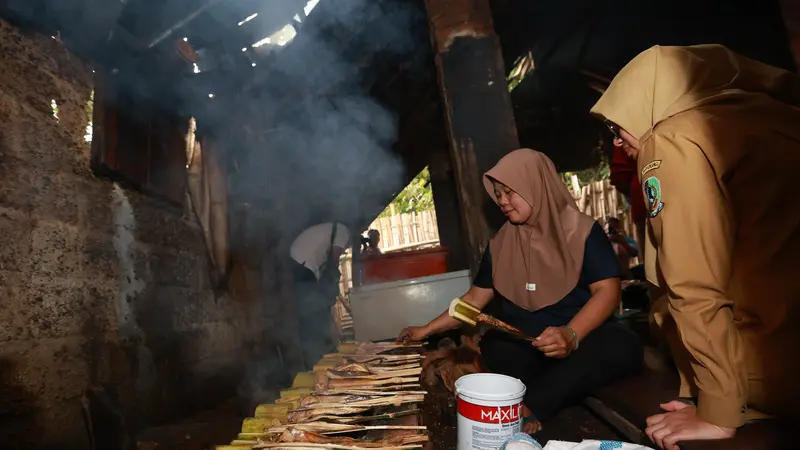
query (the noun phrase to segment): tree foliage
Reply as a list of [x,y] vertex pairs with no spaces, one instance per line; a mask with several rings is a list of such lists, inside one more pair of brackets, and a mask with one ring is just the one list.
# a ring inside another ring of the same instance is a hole
[[565,184],[572,190],[572,185],[570,179],[572,175],[576,175],[579,181],[579,186],[584,186],[596,182],[605,180],[609,178],[611,173],[608,155],[603,150],[603,142],[599,140],[597,146],[591,150],[597,155],[598,163],[597,165],[580,171],[562,173],[562,178]]
[[393,205],[395,213],[404,214],[402,213],[420,212],[434,209],[432,189],[429,169],[426,167],[403,189],[380,216],[383,217],[390,215]]
[[582,185],[604,180],[610,178],[610,167],[608,159],[605,155],[601,155],[599,165],[580,171],[575,172]]

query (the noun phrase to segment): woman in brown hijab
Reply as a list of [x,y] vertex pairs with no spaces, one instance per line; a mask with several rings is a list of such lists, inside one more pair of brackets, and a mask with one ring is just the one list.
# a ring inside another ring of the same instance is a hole
[[[484,177],[485,188],[509,220],[489,243],[472,287],[462,298],[481,310],[491,303],[493,315],[537,339],[533,345],[490,331],[481,339],[481,353],[488,370],[521,379],[527,387],[524,403],[525,432],[532,433],[568,403],[579,400],[592,389],[625,375],[642,365],[642,347],[636,335],[614,321],[613,314],[620,302],[620,268],[611,245],[602,227],[590,217],[580,212],[553,164],[544,154],[528,149],[519,149],[505,156]],[[420,340],[456,327],[460,324],[445,312],[425,326],[406,328],[398,338]]]
[[661,329],[679,368],[682,386],[676,396],[688,400],[661,405],[666,412],[648,419],[647,433],[661,448],[674,449],[679,441],[728,438],[749,419],[764,416],[757,411],[795,417],[800,399],[800,365],[793,355],[800,343],[800,210],[797,199],[797,184],[800,174],[800,79],[796,75],[737,55],[719,44],[684,47],[654,47],[640,54],[621,70],[591,112],[607,123],[617,140],[638,162],[638,169],[649,210],[645,257],[648,281],[661,288],[663,294],[653,307],[654,321]]

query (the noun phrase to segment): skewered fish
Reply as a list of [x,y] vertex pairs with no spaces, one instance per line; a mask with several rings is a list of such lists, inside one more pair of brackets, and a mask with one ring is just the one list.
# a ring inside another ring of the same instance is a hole
[[329,407],[314,409],[294,410],[289,413],[287,419],[289,423],[297,423],[315,420],[322,416],[328,417],[332,416],[336,417],[362,413],[370,409],[370,407],[360,407],[338,406],[336,407]]
[[339,347],[339,352],[343,353],[359,355],[377,355],[386,352],[395,350],[412,349],[422,347],[423,343],[397,343],[393,342],[379,343],[342,343]]
[[366,365],[355,363],[350,364],[342,365],[333,369],[328,370],[327,372],[329,376],[331,375],[342,378],[351,377],[360,377],[371,376],[375,375]]
[[457,298],[452,301],[448,310],[450,317],[454,318],[470,326],[476,326],[478,323],[486,325],[514,336],[520,339],[531,341],[535,340],[535,338],[527,335],[520,330],[490,315],[482,313],[479,309],[459,298]]
[[298,430],[312,432],[322,434],[351,433],[360,431],[383,430],[398,430],[421,431],[427,430],[426,426],[398,426],[386,425],[370,426],[324,422],[317,422],[307,423],[273,427],[267,430],[266,433],[271,434],[281,434],[289,428],[294,428]]
[[395,396],[384,396],[372,398],[360,398],[353,396],[346,402],[338,402],[326,401],[322,396],[322,402],[318,403],[312,403],[293,411],[301,411],[307,409],[312,409],[316,410],[323,409],[331,409],[346,406],[355,408],[366,407],[373,408],[383,406],[399,406],[410,403],[419,403],[424,401],[424,395],[404,395],[399,393]]
[[387,413],[370,416],[351,416],[329,415],[324,415],[312,416],[311,419],[304,421],[304,423],[311,421],[328,421],[345,424],[357,424],[377,421],[380,420],[392,420],[401,417],[410,416],[418,414],[421,410],[415,409],[414,410],[402,411],[394,413]]
[[394,391],[389,391],[384,388],[377,390],[371,390],[367,389],[363,390],[353,389],[343,389],[331,390],[327,392],[319,394],[317,395],[323,396],[350,395],[370,397],[385,396],[393,396],[399,393],[406,395],[426,395],[428,391],[416,390],[411,391],[409,390],[404,390],[400,392]]
[[374,441],[368,441],[360,440],[348,437],[332,437],[313,432],[300,430],[292,427],[287,429],[281,435],[279,439],[279,443],[296,443],[300,442],[318,444],[332,444],[358,446],[364,448],[379,448],[389,446],[404,445],[427,442],[427,436],[420,434],[386,438]]
[[367,400],[373,398],[373,396],[367,395],[313,395],[304,397],[300,400],[299,405],[300,409],[319,404],[346,404],[363,400]]
[[351,379],[329,379],[328,388],[354,388],[357,386],[390,386],[408,384],[413,384],[417,383],[419,378],[417,377],[396,378],[372,379],[353,378]]
[[330,379],[359,379],[370,380],[391,379],[395,379],[403,377],[417,376],[421,373],[422,369],[421,367],[400,370],[387,371],[376,374],[360,372],[341,372],[332,370],[328,370],[327,374]]
[[[255,417],[243,421],[242,431],[232,443],[231,447],[242,448],[357,450],[365,448],[387,450],[414,448],[421,448],[420,443],[427,441],[426,428],[394,419],[421,414],[418,409],[387,413],[385,409],[423,402],[426,392],[420,389],[420,375],[425,358],[419,354],[421,344],[406,345],[395,343],[347,343],[340,346],[339,353],[327,355],[314,366],[314,371],[301,373],[296,376],[291,388],[281,391],[281,398],[272,405],[259,405]],[[379,440],[367,440],[374,433],[385,436]]]

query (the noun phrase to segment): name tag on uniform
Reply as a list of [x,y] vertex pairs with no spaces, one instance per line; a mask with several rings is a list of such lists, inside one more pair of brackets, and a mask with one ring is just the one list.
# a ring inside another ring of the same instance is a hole
[[529,291],[536,291],[536,284],[534,283],[526,283],[526,290]]

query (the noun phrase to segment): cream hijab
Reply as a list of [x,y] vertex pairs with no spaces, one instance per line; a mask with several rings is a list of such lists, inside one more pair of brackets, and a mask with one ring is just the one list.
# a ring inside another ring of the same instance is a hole
[[517,225],[507,222],[490,242],[493,284],[498,292],[520,307],[534,311],[556,303],[562,299],[576,287],[581,273],[586,240],[595,221],[579,211],[573,198],[558,174],[552,161],[544,154],[528,149],[519,149],[508,154],[484,175],[484,187],[496,203],[492,179],[500,182],[524,198],[532,207],[532,215],[524,225]]
[[713,44],[682,47],[668,46],[655,46],[639,54],[619,72],[603,95],[591,110],[591,114],[615,123],[642,142],[658,123],[679,113],[706,105],[737,101],[767,100],[772,99],[795,107],[800,106],[800,78],[795,74],[741,56],[720,45]]
[[[659,123],[685,111],[710,105],[730,105],[733,114],[740,105],[769,104],[793,108],[800,106],[800,77],[790,72],[743,57],[720,45],[713,44],[682,47],[670,47],[655,46],[641,53],[631,61],[619,72],[603,95],[591,110],[592,115],[615,123],[643,143]],[[656,275],[656,252],[648,233],[645,244],[645,268],[649,281],[658,286]],[[794,116],[787,120],[783,108],[769,108],[775,115],[768,118],[776,123],[790,124]],[[800,126],[780,126],[781,131],[800,141]]]

